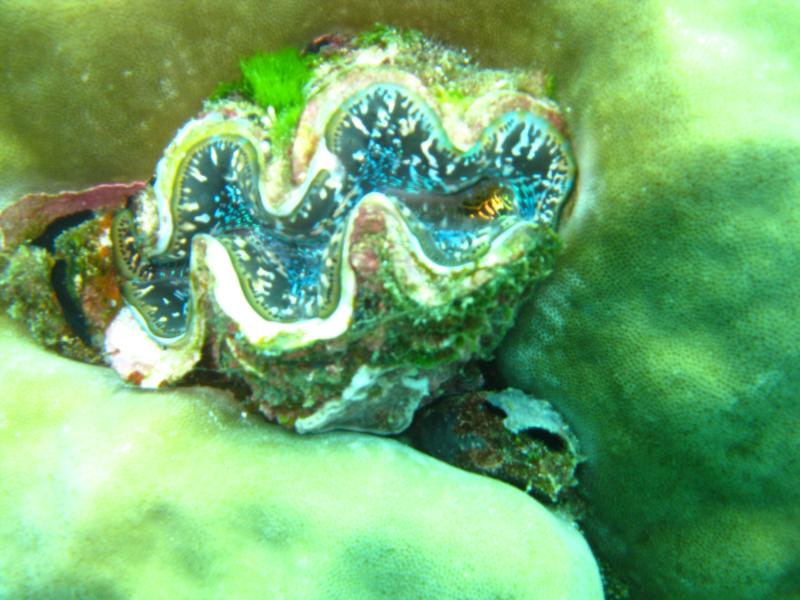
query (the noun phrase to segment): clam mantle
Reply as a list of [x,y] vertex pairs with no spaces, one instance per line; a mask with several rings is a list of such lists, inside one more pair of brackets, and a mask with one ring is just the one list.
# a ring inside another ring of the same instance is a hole
[[[418,406],[457,381],[462,368],[472,359],[488,356],[512,323],[517,304],[550,269],[557,245],[554,231],[561,206],[571,191],[575,170],[556,105],[536,97],[540,84],[537,74],[478,69],[463,52],[447,49],[418,35],[391,32],[332,43],[323,56],[307,61],[299,108],[258,104],[241,89],[207,102],[201,113],[181,128],[158,163],[154,179],[116,212],[109,233],[113,266],[124,302],[104,331],[103,350],[108,362],[125,380],[147,388],[175,384],[209,371],[247,384],[250,399],[265,415],[300,432],[345,428],[387,433],[405,430]],[[282,135],[293,108],[298,113],[289,140]]]

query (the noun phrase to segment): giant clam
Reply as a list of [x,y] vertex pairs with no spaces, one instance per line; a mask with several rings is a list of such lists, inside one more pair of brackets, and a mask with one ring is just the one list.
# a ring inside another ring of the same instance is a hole
[[325,57],[309,61],[298,121],[288,142],[275,133],[287,115],[281,107],[259,105],[240,92],[206,102],[202,112],[181,128],[158,163],[154,179],[114,215],[110,232],[111,258],[124,302],[103,332],[105,359],[128,381],[148,388],[178,383],[198,372],[216,372],[247,383],[251,400],[267,416],[300,432],[345,428],[388,433],[405,430],[418,406],[452,383],[469,360],[488,356],[511,324],[517,304],[550,269],[557,244],[554,232],[560,209],[571,190],[576,170],[554,104],[535,98],[537,77],[527,73],[479,69],[463,54],[414,35],[388,30],[331,48]]

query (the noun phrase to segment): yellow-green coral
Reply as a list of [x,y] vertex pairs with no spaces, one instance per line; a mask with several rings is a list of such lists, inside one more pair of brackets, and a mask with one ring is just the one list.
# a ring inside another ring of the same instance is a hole
[[243,417],[225,395],[200,389],[148,394],[123,388],[110,371],[59,358],[37,347],[4,319],[0,326],[0,478],[4,487],[0,499],[0,596],[7,598],[285,598],[291,600],[466,599],[601,600],[600,578],[589,549],[575,528],[510,486],[459,471],[387,439],[354,434],[302,437],[288,434],[251,417]]

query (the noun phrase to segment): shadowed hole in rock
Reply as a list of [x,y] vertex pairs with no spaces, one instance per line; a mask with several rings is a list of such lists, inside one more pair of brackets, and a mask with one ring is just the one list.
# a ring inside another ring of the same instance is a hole
[[[87,347],[92,345],[89,326],[81,307],[77,300],[69,293],[67,264],[65,260],[57,260],[50,273],[50,285],[63,312],[66,323],[72,331]],[[95,216],[94,212],[90,210],[84,210],[57,219],[48,225],[40,236],[31,241],[31,245],[44,249],[52,255],[55,251],[55,245],[59,236],[66,231],[82,224]]]
[[486,361],[476,361],[477,368],[479,369],[484,381],[482,388],[485,391],[501,391],[507,388],[508,384],[504,382],[504,380],[500,372],[496,361],[492,360],[488,360]]
[[[557,452],[563,452],[567,450],[567,442],[563,437],[544,428],[532,427],[519,431],[518,435],[544,444],[550,451]],[[503,420],[507,418],[507,412],[487,401],[483,401],[481,405],[483,410]]]
[[523,429],[518,435],[543,443],[548,449],[554,452],[563,452],[567,450],[567,444],[563,437],[557,434],[542,428],[534,428]]
[[481,406],[482,406],[483,410],[503,420],[509,415],[503,410],[486,401],[484,401]]

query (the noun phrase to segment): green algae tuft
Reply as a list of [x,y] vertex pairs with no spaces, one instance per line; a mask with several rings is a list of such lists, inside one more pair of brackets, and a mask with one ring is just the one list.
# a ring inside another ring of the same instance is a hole
[[316,57],[303,55],[295,48],[287,48],[274,52],[260,53],[241,60],[239,64],[241,77],[238,81],[221,83],[211,95],[210,100],[221,100],[228,97],[240,95],[266,109],[272,108],[275,112],[275,120],[272,131],[273,143],[280,147],[285,147],[297,124],[305,102],[305,87],[312,77]]

